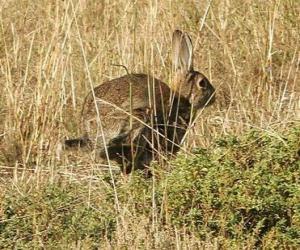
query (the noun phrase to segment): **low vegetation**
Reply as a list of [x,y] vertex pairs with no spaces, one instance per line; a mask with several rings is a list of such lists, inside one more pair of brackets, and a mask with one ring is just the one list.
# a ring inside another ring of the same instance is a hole
[[[57,178],[52,182],[44,182],[38,185],[24,183],[10,187],[1,199],[1,208],[0,245],[5,248],[74,247],[112,246],[116,244],[143,248],[147,246],[176,248],[176,240],[181,238],[180,234],[184,232],[189,237],[195,237],[189,244],[212,245],[216,244],[227,249],[234,248],[266,246],[267,248],[294,247],[300,246],[300,126],[292,125],[281,134],[264,131],[253,130],[242,136],[229,136],[219,140],[209,149],[197,148],[192,156],[181,155],[175,160],[171,162],[169,171],[163,171],[159,167],[155,167],[156,175],[151,179],[145,179],[142,173],[136,173],[126,179],[123,175],[115,175],[116,189],[112,186],[109,176],[101,176],[90,187],[89,182],[75,183],[60,182]],[[164,233],[172,231],[180,235],[169,235],[166,240]],[[158,241],[151,242],[148,229]],[[144,237],[149,237],[147,243]]]

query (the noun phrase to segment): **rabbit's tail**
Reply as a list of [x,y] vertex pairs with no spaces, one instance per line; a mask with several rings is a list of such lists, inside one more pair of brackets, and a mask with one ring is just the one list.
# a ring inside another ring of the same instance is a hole
[[75,147],[80,148],[88,146],[92,143],[91,142],[87,137],[80,137],[82,138],[78,138],[65,140],[65,147],[68,148],[73,148]]

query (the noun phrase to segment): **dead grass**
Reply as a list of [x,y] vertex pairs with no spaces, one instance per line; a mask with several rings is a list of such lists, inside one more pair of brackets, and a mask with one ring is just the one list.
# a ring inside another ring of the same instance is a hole
[[[296,0],[261,1],[243,0],[184,1],[174,0],[159,1],[145,0],[141,1],[45,0],[38,1],[20,0],[1,0],[0,5],[0,85],[2,90],[0,94],[0,168],[1,188],[4,193],[8,175],[12,177],[9,185],[17,185],[24,182],[29,184],[32,179],[35,184],[46,181],[79,182],[88,180],[92,189],[94,174],[102,170],[92,162],[93,156],[85,153],[72,152],[57,158],[57,146],[62,139],[80,135],[80,114],[83,97],[95,86],[103,81],[125,74],[123,68],[111,66],[115,64],[123,64],[132,72],[143,72],[150,73],[167,82],[171,81],[170,43],[173,30],[178,27],[188,32],[194,41],[195,53],[195,68],[204,73],[217,89],[217,102],[202,112],[195,127],[190,132],[184,147],[189,149],[199,146],[208,146],[216,138],[226,134],[240,134],[252,127],[273,131],[300,119],[300,90],[299,77],[300,55],[299,49],[300,33],[300,3]],[[119,235],[117,245],[121,248],[129,242],[134,246],[139,239],[160,241],[164,236],[167,243],[176,239],[176,247],[193,249],[197,241],[184,234],[180,237],[173,228],[161,235],[162,231],[158,230],[155,238],[148,234],[149,221],[142,222],[139,230],[124,217],[119,232],[126,232],[126,237]],[[128,237],[136,238],[136,241],[128,241]],[[217,248],[213,243],[209,243],[211,248]],[[203,248],[200,242],[196,248]],[[119,207],[120,211],[124,211],[125,207]]]

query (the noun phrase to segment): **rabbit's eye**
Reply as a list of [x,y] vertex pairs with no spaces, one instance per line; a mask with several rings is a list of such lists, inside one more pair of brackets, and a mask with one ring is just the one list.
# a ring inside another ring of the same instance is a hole
[[197,81],[196,85],[199,90],[203,90],[202,89],[206,88],[207,84],[206,83],[205,77],[204,79],[202,79],[199,81]]

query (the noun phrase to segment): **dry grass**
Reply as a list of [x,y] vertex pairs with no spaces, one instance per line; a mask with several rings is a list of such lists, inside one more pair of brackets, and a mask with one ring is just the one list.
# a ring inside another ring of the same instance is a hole
[[[110,0],[101,1],[91,0],[42,0],[38,1],[20,0],[0,0],[0,85],[2,90],[0,96],[0,171],[1,189],[5,191],[7,183],[7,175],[13,177],[9,185],[19,185],[24,182],[30,185],[40,185],[44,182],[87,182],[92,187],[101,169],[92,162],[93,156],[85,153],[72,152],[58,159],[57,154],[57,145],[64,138],[80,135],[80,112],[84,97],[91,89],[103,81],[125,74],[124,69],[111,65],[116,64],[126,65],[130,72],[143,72],[150,73],[167,82],[171,81],[170,43],[173,30],[179,28],[188,32],[194,41],[195,53],[195,68],[204,73],[217,89],[217,103],[203,111],[197,121],[197,126],[190,131],[185,145],[187,149],[197,146],[208,146],[216,138],[228,133],[240,134],[252,127],[276,133],[276,130],[300,118],[300,90],[299,77],[300,55],[300,2],[296,0],[277,0],[272,1],[236,0],[189,1],[169,0],[164,1],[144,0],[140,1]],[[157,242],[176,242],[177,249],[186,248],[207,248],[196,239],[171,229],[162,230],[151,222],[143,220],[136,229],[134,223],[121,216],[121,221],[118,233],[122,234],[116,244],[121,247],[129,243],[138,246],[138,241],[158,241],[150,243],[148,247],[163,246]],[[125,212],[126,208],[119,205],[118,209]],[[211,243],[210,247],[216,248],[215,243]],[[133,241],[122,237],[133,237]],[[146,229],[152,226],[151,233]]]

